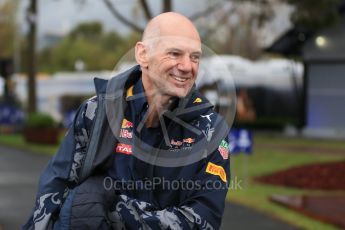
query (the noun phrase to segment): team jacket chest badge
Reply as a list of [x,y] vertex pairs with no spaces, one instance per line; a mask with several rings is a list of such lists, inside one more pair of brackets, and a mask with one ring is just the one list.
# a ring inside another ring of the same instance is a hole
[[211,162],[208,162],[208,164],[206,168],[206,172],[213,175],[218,176],[219,176],[219,177],[222,181],[226,183],[227,181],[226,175],[225,171],[223,167],[215,164]]
[[219,144],[218,150],[223,159],[225,160],[229,158],[229,147],[228,143],[224,140],[223,139],[220,145]]
[[127,120],[128,119],[123,119],[120,131],[120,137],[124,138],[128,138],[129,139],[133,137],[133,123]]
[[122,153],[127,155],[131,155],[132,153],[132,146],[127,144],[122,143],[118,143],[116,147],[116,153]]
[[[120,137],[122,138],[131,139],[133,136],[133,123],[127,120],[128,119],[123,119],[122,122],[120,132]],[[118,143],[116,146],[115,151],[116,153],[120,153],[128,155],[131,155],[132,153],[132,147],[131,145],[122,143]]]
[[195,140],[194,138],[188,137],[190,138],[185,138],[181,140],[172,139],[170,142],[170,144],[171,146],[169,150],[174,151],[180,150],[184,150],[191,149],[193,144],[194,144]]

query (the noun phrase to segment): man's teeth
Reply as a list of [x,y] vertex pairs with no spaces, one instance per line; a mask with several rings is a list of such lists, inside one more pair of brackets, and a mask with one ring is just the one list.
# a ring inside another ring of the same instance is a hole
[[176,77],[175,75],[174,79],[180,82],[184,82],[188,79],[184,78]]

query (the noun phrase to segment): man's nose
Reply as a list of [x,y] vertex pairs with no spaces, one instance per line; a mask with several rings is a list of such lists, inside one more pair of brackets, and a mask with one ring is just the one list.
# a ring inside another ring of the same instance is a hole
[[192,71],[192,62],[189,56],[188,55],[184,55],[180,60],[178,64],[178,69],[185,72],[189,72]]

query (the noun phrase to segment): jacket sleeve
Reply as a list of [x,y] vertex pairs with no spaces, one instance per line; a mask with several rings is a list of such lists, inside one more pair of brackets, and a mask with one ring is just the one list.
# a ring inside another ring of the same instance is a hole
[[187,199],[179,205],[166,208],[162,210],[158,210],[151,204],[124,196],[120,195],[120,200],[116,205],[116,211],[112,212],[111,218],[116,229],[120,229],[124,227],[129,228],[136,228],[142,226],[154,229],[219,229],[224,209],[224,204],[229,185],[230,175],[230,165],[228,147],[228,142],[224,138],[216,150],[211,155],[207,157],[195,179],[195,189],[191,191]]
[[78,174],[81,168],[81,164],[85,155],[92,120],[95,114],[96,106],[96,99],[92,98],[82,104],[78,110],[72,125],[68,130],[56,154],[52,158],[42,173],[39,182],[38,191],[36,196],[36,200],[34,208],[28,220],[22,229],[48,229],[56,217],[64,200],[68,193],[69,189],[74,187],[78,182]]

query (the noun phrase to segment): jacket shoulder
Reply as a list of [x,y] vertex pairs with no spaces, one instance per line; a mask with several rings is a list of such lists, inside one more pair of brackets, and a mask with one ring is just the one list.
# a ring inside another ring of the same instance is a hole
[[80,131],[82,133],[86,131],[89,134],[91,130],[92,124],[93,123],[98,105],[98,96],[94,96],[84,101],[79,108],[75,117],[74,124],[74,128],[77,133]]

